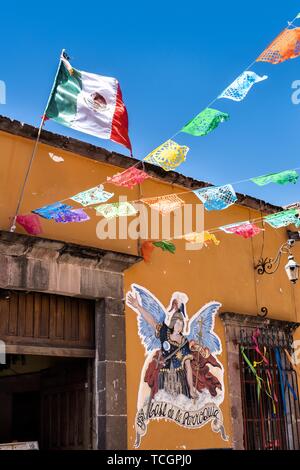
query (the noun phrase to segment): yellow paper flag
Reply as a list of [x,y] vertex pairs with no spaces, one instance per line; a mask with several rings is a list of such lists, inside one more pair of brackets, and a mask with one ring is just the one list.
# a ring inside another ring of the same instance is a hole
[[188,150],[189,152],[189,147],[185,146],[181,146],[172,140],[168,140],[163,144],[158,147],[145,157],[144,161],[148,162],[161,167],[166,171],[175,170],[183,161],[184,163]]

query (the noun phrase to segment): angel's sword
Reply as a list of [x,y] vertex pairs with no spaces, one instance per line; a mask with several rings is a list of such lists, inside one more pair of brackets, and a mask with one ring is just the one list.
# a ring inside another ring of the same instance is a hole
[[[199,344],[201,347],[202,341],[202,331],[203,325],[202,323],[203,321],[201,317],[199,321],[198,320],[199,327],[199,331],[197,335],[199,339]],[[195,391],[197,392],[198,379],[199,373],[199,362],[200,352],[200,348],[198,349],[197,368],[196,378],[195,387]],[[196,401],[196,400],[194,397],[194,405]]]

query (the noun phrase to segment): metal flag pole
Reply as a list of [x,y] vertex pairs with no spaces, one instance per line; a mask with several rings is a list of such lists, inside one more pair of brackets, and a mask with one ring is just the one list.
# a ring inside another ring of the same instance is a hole
[[52,87],[47,102],[44,112],[42,116],[41,122],[39,127],[37,137],[33,149],[28,166],[26,171],[24,180],[21,189],[14,217],[13,218],[10,229],[10,232],[14,232],[16,228],[16,220],[19,213],[20,207],[22,203],[26,187],[30,173],[37,151],[38,146],[40,139],[41,133],[46,117],[46,113],[56,82],[57,78],[63,58],[65,53],[65,49],[63,49],[60,56],[60,60],[57,69]]

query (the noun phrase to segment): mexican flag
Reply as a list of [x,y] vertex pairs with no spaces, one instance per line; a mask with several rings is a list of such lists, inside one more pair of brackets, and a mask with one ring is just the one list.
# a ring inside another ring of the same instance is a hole
[[59,69],[47,109],[45,114],[46,118],[54,120],[61,124],[77,130],[100,138],[112,140],[126,147],[131,151],[131,145],[128,133],[128,118],[127,111],[122,99],[122,95],[119,83],[115,78],[98,75],[74,69],[62,54]]

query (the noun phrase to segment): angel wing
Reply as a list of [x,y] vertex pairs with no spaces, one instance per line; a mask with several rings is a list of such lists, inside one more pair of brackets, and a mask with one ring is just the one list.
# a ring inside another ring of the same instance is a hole
[[[166,313],[165,309],[155,297],[146,289],[136,284],[132,284],[132,291],[138,293],[141,301],[142,307],[149,312],[157,323],[163,323],[166,317]],[[155,349],[160,349],[161,345],[160,340],[155,336],[155,332],[152,326],[144,319],[140,313],[138,313],[138,332],[147,353],[151,352]]]
[[189,331],[187,337],[189,340],[193,340],[201,344],[202,347],[209,348],[210,352],[218,354],[222,351],[221,343],[217,335],[213,332],[214,326],[215,316],[221,306],[222,305],[218,302],[213,301],[203,306],[190,320],[189,325]]

